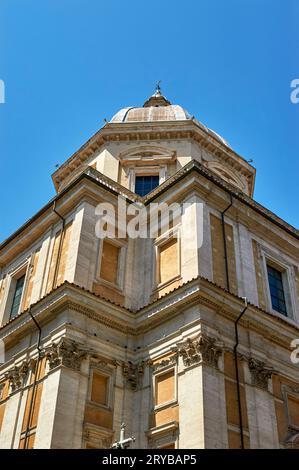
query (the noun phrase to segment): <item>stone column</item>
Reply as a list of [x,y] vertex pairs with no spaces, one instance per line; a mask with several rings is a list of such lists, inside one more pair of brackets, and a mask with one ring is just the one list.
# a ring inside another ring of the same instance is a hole
[[203,210],[202,201],[195,195],[187,199],[183,204],[189,204],[184,209],[181,219],[181,269],[182,277],[184,282],[198,276],[199,272],[199,249],[201,245],[203,225],[202,223],[203,219]]
[[196,449],[204,448],[204,423],[203,382],[202,367],[198,365],[185,369],[182,365],[179,367],[178,380],[178,391],[179,413],[179,448]]
[[0,435],[0,449],[9,449],[18,448],[19,441],[20,437],[20,432],[17,433],[17,430],[20,426],[22,422],[26,400],[27,393],[19,392],[10,397],[5,406],[4,416],[2,424],[2,429]]
[[45,235],[43,239],[42,245],[40,251],[39,256],[36,273],[34,279],[33,287],[32,292],[30,303],[32,304],[36,302],[40,299],[43,294],[43,286],[45,286],[45,278],[46,268],[49,252],[51,241],[51,229]]
[[[38,429],[35,448],[81,448],[82,444],[83,422],[85,402],[85,398],[84,394],[87,389],[87,375],[81,374],[81,366],[82,362],[86,357],[86,353],[77,343],[66,338],[62,338],[46,350],[46,355],[50,371],[48,378],[46,380],[42,396],[42,402],[38,424]],[[78,422],[81,424],[78,428]]]
[[19,443],[27,396],[27,391],[22,391],[28,377],[27,373],[29,369],[28,363],[25,360],[23,363],[13,368],[7,372],[7,379],[9,380],[11,393],[5,405],[4,415],[2,425],[0,436],[0,449],[11,449],[19,447]]
[[210,364],[203,365],[203,397],[204,419],[204,425],[205,447],[206,449],[228,448],[227,420],[226,417],[226,404],[225,389],[224,374],[218,369]]
[[222,377],[218,369],[218,359],[222,351],[215,339],[202,334],[192,338],[187,338],[187,340],[178,344],[176,349],[183,362],[179,368],[178,395],[180,415],[180,437],[179,448],[216,448],[226,447],[225,433],[226,427],[225,416],[225,405],[224,382]]
[[[76,277],[78,269],[80,253],[79,249],[82,242],[83,221],[85,213],[86,203],[81,203],[76,210],[76,213],[73,220],[71,233],[68,251],[68,255],[66,263],[65,276],[66,280],[86,287],[86,280],[83,284],[80,278],[81,284]],[[88,258],[82,262],[85,266],[85,264],[91,260]],[[82,261],[81,257],[80,259],[81,263]]]
[[[135,426],[137,406],[133,398],[135,395],[134,386],[130,384],[130,372],[127,374],[124,370],[124,365],[128,365],[127,361],[122,365],[118,367],[117,366],[115,387],[114,404],[113,424],[114,436],[114,440],[118,440],[120,435],[120,428],[122,423],[124,422],[126,426],[126,436],[131,436],[133,433],[133,427]],[[137,446],[133,443],[132,448]]]
[[250,439],[250,448],[271,449],[279,448],[279,441],[277,431],[277,426],[275,408],[273,396],[269,391],[268,384],[272,374],[272,369],[263,362],[252,358],[250,358],[245,368],[245,377],[246,383],[245,387],[246,393]]
[[238,238],[239,252],[237,257],[236,255],[236,262],[238,266],[241,275],[238,281],[238,285],[240,296],[244,296],[247,297],[248,301],[254,304],[254,305],[258,305],[258,294],[257,290],[255,270],[253,254],[252,241],[250,237],[248,229],[243,224],[239,223],[238,226]]
[[57,368],[49,373],[43,383],[41,402],[38,419],[36,435],[34,444],[34,448],[39,449],[50,449],[52,440],[55,416],[61,373],[61,369]]

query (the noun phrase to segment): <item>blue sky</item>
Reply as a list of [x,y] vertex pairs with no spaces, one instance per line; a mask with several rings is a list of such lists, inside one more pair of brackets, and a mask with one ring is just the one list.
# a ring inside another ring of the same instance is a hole
[[252,158],[257,171],[255,199],[295,226],[299,227],[298,194],[298,138],[299,106],[290,102],[290,81],[299,77],[298,57],[299,35],[296,20],[299,16],[299,2],[295,0],[152,0],[148,1],[126,0],[0,0],[0,79],[5,80],[6,102],[0,105],[0,161],[1,165],[0,206],[0,240],[5,239],[49,200],[55,194],[50,174],[74,152],[120,108],[132,105],[139,106],[153,92],[156,81],[162,79],[162,92],[174,103],[180,104],[201,121],[225,137],[237,152],[248,159]]

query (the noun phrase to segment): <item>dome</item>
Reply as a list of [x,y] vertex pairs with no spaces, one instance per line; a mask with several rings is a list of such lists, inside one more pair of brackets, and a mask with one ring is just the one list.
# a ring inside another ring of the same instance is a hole
[[135,122],[169,121],[179,121],[192,119],[192,117],[185,109],[178,105],[172,105],[161,93],[160,87],[158,84],[156,91],[144,104],[143,107],[127,107],[122,109],[115,114],[110,121],[112,123]]
[[160,87],[158,83],[155,93],[144,103],[143,107],[127,107],[120,110],[114,115],[110,121],[110,123],[120,123],[149,122],[178,121],[193,120],[209,134],[228,147],[231,147],[224,138],[211,129],[205,126],[194,118],[189,112],[179,105],[172,105],[161,93]]
[[178,105],[168,105],[164,106],[134,107],[130,107],[124,108],[117,112],[112,118],[110,122],[112,123],[131,122],[139,122],[162,121],[178,121],[191,119],[192,117],[185,109]]

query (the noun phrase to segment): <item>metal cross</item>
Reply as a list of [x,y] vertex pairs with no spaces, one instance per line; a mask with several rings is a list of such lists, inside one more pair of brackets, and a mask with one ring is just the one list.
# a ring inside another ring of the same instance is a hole
[[161,80],[159,80],[156,85],[156,93],[161,93],[161,87],[160,86]]
[[125,423],[123,423],[121,424],[120,433],[120,439],[114,443],[112,444],[111,448],[114,449],[124,449],[128,448],[131,444],[133,442],[135,442],[135,437],[125,438],[125,430],[126,426]]

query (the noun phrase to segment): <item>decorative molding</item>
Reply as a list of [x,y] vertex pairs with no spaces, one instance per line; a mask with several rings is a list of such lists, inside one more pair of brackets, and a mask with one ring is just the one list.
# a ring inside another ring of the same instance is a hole
[[6,373],[6,379],[8,379],[10,384],[11,390],[13,392],[23,387],[28,373],[31,369],[33,364],[32,361],[25,361],[19,366],[15,366],[10,370]]
[[61,338],[58,343],[53,343],[50,347],[46,349],[46,358],[49,363],[50,370],[60,366],[64,366],[71,369],[76,371],[80,371],[81,366],[81,362],[87,357],[88,351],[80,347],[78,343],[72,340],[65,338]]
[[113,432],[105,429],[101,427],[88,423],[84,423],[83,438],[87,443],[96,448],[103,449],[108,449],[111,447]]
[[158,446],[162,446],[171,442],[175,442],[177,440],[179,433],[179,425],[178,421],[172,421],[162,425],[149,429],[146,433],[148,438],[148,442],[149,448],[157,448]]
[[166,359],[163,359],[159,362],[153,362],[153,360],[151,360],[147,361],[147,364],[152,368],[154,373],[159,372],[159,371],[175,365],[177,364],[178,356],[178,354],[176,353]]
[[[203,147],[208,149],[217,156],[224,158],[229,161],[231,166],[236,169],[245,174],[248,179],[252,179],[254,172],[243,160],[238,154],[212,134],[207,129],[197,125],[193,122],[186,121],[183,124],[179,122],[175,123],[171,122],[151,122],[143,123],[143,129],[137,131],[134,123],[112,123],[99,130],[83,147],[76,152],[51,175],[57,190],[60,183],[75,170],[82,166],[83,163],[95,153],[103,144],[111,142],[123,142],[156,141],[175,139],[192,139],[197,142]],[[252,180],[250,185],[253,186]]]
[[271,377],[274,371],[272,367],[268,367],[265,363],[259,360],[253,358],[249,358],[248,361],[248,366],[251,373],[252,385],[253,385],[264,390],[268,390],[268,381]]
[[141,379],[144,373],[145,361],[142,361],[138,363],[134,364],[130,361],[126,361],[128,362],[123,362],[122,367],[122,371],[124,376],[126,380],[126,384],[129,385],[132,390],[135,391],[137,390],[140,383],[140,379]]
[[5,383],[2,383],[1,385],[0,383],[0,402],[3,398],[3,394],[5,385]]
[[119,361],[107,358],[107,359],[91,351],[87,351],[90,355],[90,365],[91,367],[108,368],[114,367],[114,368],[121,364]]
[[283,443],[286,448],[299,449],[299,432],[298,428],[291,426],[293,425],[288,425],[287,432],[287,436],[284,441]]
[[[101,314],[97,311],[85,306],[79,304],[71,300],[67,300],[54,309],[50,311],[56,315],[63,311],[68,309],[83,314],[89,318],[94,320],[108,327],[121,332],[125,332],[129,334],[136,335],[135,327],[131,327],[124,323],[114,320],[110,317],[105,316]],[[105,298],[101,300],[106,300]],[[121,306],[115,305],[117,307]],[[93,293],[90,294],[94,295]]]
[[185,367],[189,367],[195,364],[206,364],[210,366],[214,367],[218,369],[218,359],[224,349],[217,344],[216,339],[202,334],[198,337],[193,339],[189,338],[185,341],[177,344],[177,347],[172,348],[173,351],[177,351],[182,358]]

